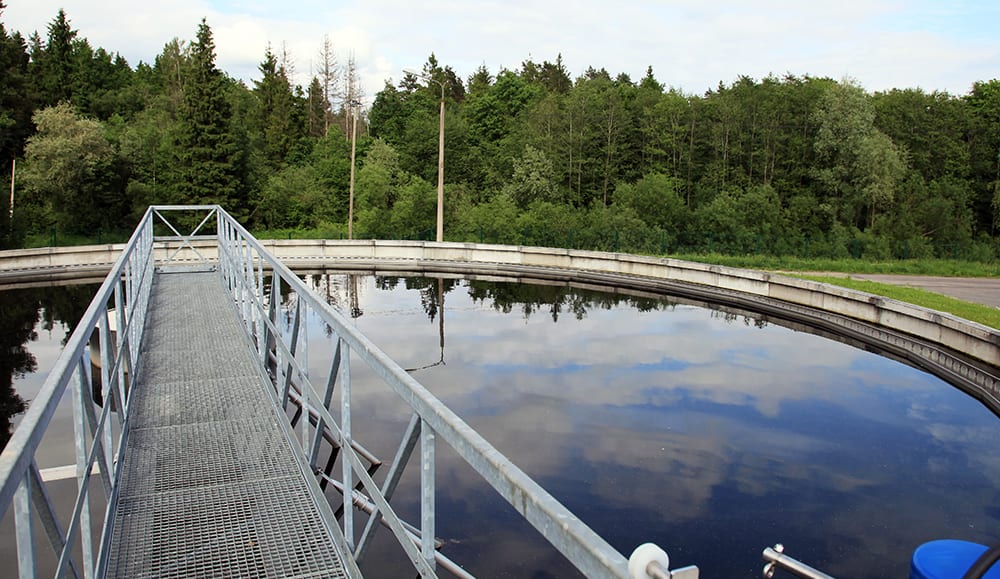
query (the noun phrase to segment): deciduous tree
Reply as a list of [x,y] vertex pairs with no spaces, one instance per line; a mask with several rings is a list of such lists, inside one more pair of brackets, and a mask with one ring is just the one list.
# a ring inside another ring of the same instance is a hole
[[22,173],[25,184],[33,196],[35,203],[47,209],[57,226],[68,231],[93,233],[98,227],[119,228],[130,207],[125,197],[116,167],[116,154],[104,134],[104,127],[97,121],[81,117],[68,102],[35,113],[34,120],[39,132],[30,139],[26,148],[26,167]]

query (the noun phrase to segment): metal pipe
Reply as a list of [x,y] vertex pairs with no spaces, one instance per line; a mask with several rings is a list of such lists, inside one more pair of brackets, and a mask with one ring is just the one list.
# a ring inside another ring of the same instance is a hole
[[793,558],[783,554],[784,548],[782,544],[777,544],[774,548],[768,547],[763,550],[763,557],[766,562],[763,571],[763,577],[770,579],[774,574],[775,568],[780,568],[802,578],[809,579],[833,579],[833,577]]
[[[388,500],[392,499],[401,477],[419,437],[420,421],[419,417],[414,414],[411,418],[398,449],[381,488],[382,495]],[[376,512],[366,524],[355,553],[356,558],[359,562],[364,559],[366,552],[375,531],[374,524],[383,520],[382,512]]]
[[[382,461],[360,443],[352,439],[351,446],[359,455],[371,464],[381,465]],[[296,406],[301,410],[302,408],[302,401],[299,388],[294,377],[292,383],[292,387],[289,392],[289,402]],[[335,446],[339,446],[339,442],[331,433],[329,429],[324,428],[322,435],[325,441]],[[308,413],[311,423],[314,424],[319,420],[319,413],[310,408]],[[269,358],[276,361],[276,356],[272,353]]]
[[[350,445],[359,455],[372,465],[381,465],[382,461],[358,441],[352,439]],[[339,446],[339,442],[327,428],[323,428],[323,439],[332,445]],[[301,399],[297,393],[291,392],[289,401],[301,409]],[[314,425],[319,418],[319,414],[310,408],[309,415],[310,422]]]
[[[372,502],[361,492],[354,490],[351,498],[353,505],[370,516],[377,511],[376,505]],[[334,489],[343,495],[344,487],[341,482],[331,477],[324,475],[320,475],[332,485]],[[413,525],[401,519],[400,522],[405,529],[416,537],[420,537],[420,529]],[[441,539],[435,538],[434,541],[435,548],[441,548],[444,543]],[[381,524],[389,529],[388,523],[381,519]]]
[[670,570],[666,568],[658,561],[653,561],[648,564],[645,570],[646,574],[652,579],[671,579],[672,577]]
[[[475,579],[475,577],[466,571],[458,564],[435,549],[434,554],[437,564],[460,579]],[[352,492],[352,503],[368,515],[372,515],[376,510],[376,506],[359,492]],[[414,544],[420,544],[421,536],[418,529],[405,521],[401,522]],[[334,479],[326,477],[336,490],[343,493],[343,485]],[[436,549],[440,549],[445,541],[435,537],[433,541]],[[386,520],[380,518],[379,523],[386,528],[391,528]]]

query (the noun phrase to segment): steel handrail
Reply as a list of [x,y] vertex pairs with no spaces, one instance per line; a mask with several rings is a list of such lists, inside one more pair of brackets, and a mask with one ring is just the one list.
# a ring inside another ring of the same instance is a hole
[[[268,325],[263,312],[263,268],[264,264],[309,308],[331,327],[340,340],[375,372],[413,411],[431,432],[446,442],[487,482],[580,570],[587,576],[628,577],[628,560],[540,486],[365,336],[348,323],[347,319],[318,296],[284,264],[270,253],[241,225],[220,208],[218,212],[220,268],[235,291],[248,292],[247,284],[252,282],[261,298],[252,300],[252,309],[244,311],[249,328],[258,328],[257,343],[262,345],[267,340],[261,330]],[[354,463],[354,474],[361,478],[369,492],[371,483],[355,454],[347,449],[347,462]],[[344,425],[338,425],[325,407],[314,407],[339,438],[351,434],[338,432]],[[323,397],[310,385],[309,399],[318,400]],[[352,532],[345,523],[345,536]],[[351,504],[350,492],[345,501]]]
[[[150,206],[81,319],[33,403],[0,456],[0,516],[14,503],[19,569],[22,578],[35,576],[34,508],[58,559],[57,577],[68,571],[74,576],[102,576],[106,565],[121,464],[113,459],[121,453],[129,435],[129,384],[141,366],[139,353],[154,271],[154,221],[160,218],[182,243],[179,249],[189,249],[205,261],[190,242],[206,238],[216,240],[219,250],[219,270],[259,354],[262,370],[267,371],[273,355],[275,391],[286,402],[294,374],[302,411],[302,461],[312,466],[321,439],[338,441],[342,455],[342,489],[354,489],[356,479],[373,505],[367,528],[355,546],[353,518],[354,492],[344,492],[343,532],[337,534],[348,552],[363,553],[377,523],[390,527],[419,573],[432,577],[440,554],[435,553],[434,475],[436,438],[441,438],[586,576],[629,577],[628,560],[529,477],[332,308],[219,206]],[[383,487],[374,482],[355,446],[351,430],[350,394],[351,352],[373,370],[407,404],[414,414]],[[65,533],[40,478],[35,455],[59,404],[70,385],[73,389],[77,484],[78,494]],[[280,299],[280,284],[295,292],[300,307],[315,312],[337,334],[338,352],[323,393],[309,379],[304,347],[297,350],[298,326],[290,345],[285,343],[275,321],[275,301],[265,296],[264,264],[271,272],[272,294]],[[421,519],[417,535],[396,516],[388,501],[417,441],[421,474]],[[91,476],[100,477],[107,504],[103,514],[102,537],[95,560],[90,509]],[[88,345],[95,330],[101,341],[103,409],[95,416]],[[208,211],[191,235],[181,235],[163,214],[174,211]],[[335,382],[341,387],[341,422],[334,420],[329,407]],[[195,235],[215,214],[216,233]],[[113,314],[117,319],[115,340],[108,320]],[[82,565],[71,554],[79,545]]]
[[[126,370],[134,374],[153,271],[153,242],[152,211],[148,209],[133,234],[89,305],[21,422],[0,455],[0,517],[14,502],[19,572],[22,577],[35,576],[37,561],[33,536],[32,510],[36,508],[58,560],[57,576],[69,569],[75,577],[80,573],[71,554],[76,536],[81,540],[84,577],[92,577],[96,566],[89,507],[90,480],[95,472],[101,478],[106,499],[110,509],[117,482],[112,447],[120,451],[127,428]],[[64,532],[39,475],[35,454],[70,383],[73,383],[74,433],[78,493],[68,527]],[[95,416],[92,400],[93,377],[91,373],[89,343],[95,330],[100,338],[104,395],[102,412]],[[117,317],[117,337],[113,341],[109,321],[110,314]],[[114,440],[112,409],[118,414],[118,440]],[[102,520],[106,523],[108,514],[106,510]],[[108,306],[113,301],[116,311]]]

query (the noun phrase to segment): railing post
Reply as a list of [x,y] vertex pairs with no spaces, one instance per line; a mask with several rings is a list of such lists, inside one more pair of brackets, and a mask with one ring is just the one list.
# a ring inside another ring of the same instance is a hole
[[302,310],[302,301],[297,299],[289,352],[290,360],[288,361],[287,368],[283,366],[281,374],[282,378],[281,386],[280,399],[282,408],[286,409],[288,404],[289,396],[293,374],[293,362],[297,361],[298,344]]
[[120,359],[117,368],[117,383],[119,391],[119,395],[122,401],[123,409],[126,401],[126,380],[125,375],[126,361],[130,357],[126,355],[125,346],[127,342],[125,338],[124,311],[124,305],[122,297],[123,290],[123,286],[121,282],[117,280],[114,291],[115,313],[117,319],[116,346],[117,357]]
[[263,266],[264,256],[258,253],[258,260],[257,277],[255,285],[256,291],[256,305],[255,309],[256,315],[255,317],[256,323],[254,338],[259,352],[263,350],[262,340],[264,340],[266,333],[265,329],[267,324],[264,321],[265,315],[264,286]]
[[[66,536],[62,531],[61,526],[53,511],[52,502],[49,498],[45,485],[40,476],[36,463],[33,459],[28,469],[27,477],[31,480],[32,507],[36,510],[43,528],[49,540],[50,545],[56,555],[61,554],[66,544]],[[75,562],[71,558],[68,562],[72,577],[76,578],[80,576]]]
[[90,511],[89,489],[85,489],[86,483],[85,479],[89,476],[87,461],[88,456],[85,423],[85,413],[83,405],[89,403],[87,390],[89,385],[86,380],[84,359],[76,361],[76,370],[79,374],[75,383],[77,391],[73,393],[74,437],[77,464],[76,470],[79,495],[82,502],[79,526],[79,534],[81,541],[84,572],[85,579],[91,579],[93,575],[94,565]]
[[36,575],[35,562],[36,562],[34,541],[34,524],[31,503],[31,478],[26,471],[14,495],[14,505],[17,549],[18,567],[19,576],[23,579],[34,579]]
[[246,250],[245,268],[243,273],[244,277],[245,294],[246,300],[245,305],[247,314],[244,322],[250,336],[253,336],[253,326],[255,318],[255,308],[253,302],[255,291],[254,249],[247,241]]
[[237,255],[239,256],[238,269],[235,277],[239,290],[240,320],[245,327],[248,313],[247,308],[246,268],[246,254],[248,249],[248,245],[242,236],[237,236]]
[[300,329],[301,333],[299,349],[296,355],[301,371],[303,378],[309,378],[308,357],[308,322],[309,306],[306,302],[302,308],[302,318],[300,322]]
[[[108,404],[116,400],[118,414],[120,418],[119,425],[124,421],[124,400],[120,399],[112,385],[111,366],[113,362],[110,350],[110,330],[108,320],[108,313],[106,310],[101,313],[98,331],[101,366],[100,372],[102,384],[103,404]],[[105,463],[101,465],[101,469],[106,469],[111,478],[112,484],[116,484],[115,471],[112,464],[114,451],[112,436],[112,429],[106,425],[104,438],[105,458]]]
[[218,211],[216,217],[216,240],[218,260],[218,266],[219,272],[225,282],[226,280],[228,288],[226,269],[226,259],[224,247],[225,246],[226,224],[222,212]]
[[[309,321],[309,304],[303,304],[301,300],[297,300],[299,314],[298,333],[294,342],[300,342],[292,355],[295,359],[296,364],[299,368],[299,372],[303,379],[301,391],[302,399],[302,454],[309,453],[309,432],[311,403],[310,398],[310,391],[308,367],[309,333],[306,327]],[[291,372],[291,364],[288,371]]]
[[[272,313],[271,320],[275,325],[276,330],[282,300],[281,297],[281,278],[278,272],[274,272],[272,279],[272,287],[270,299],[270,305]],[[277,393],[282,383],[280,379],[282,364],[281,348],[277,348],[277,344],[281,339],[280,332],[276,332],[273,336],[275,356],[275,390]],[[271,346],[269,339],[267,356],[269,356]],[[269,362],[269,358],[265,358],[265,363]]]
[[236,289],[235,280],[236,263],[235,246],[235,229],[232,224],[227,220],[225,224],[226,231],[225,238],[226,266],[226,279],[230,293],[235,296]]
[[[341,355],[339,335],[337,341],[327,381],[322,400],[319,404],[325,409],[329,409],[339,371]],[[315,470],[318,465],[318,459],[320,446],[323,439],[323,432],[329,428],[324,419],[322,413],[318,413],[316,429],[313,434],[313,440],[309,448],[308,457],[310,467]]]
[[[350,364],[350,348],[347,342],[338,337],[342,354],[340,368],[341,396],[341,431],[342,435],[341,448],[343,495],[343,526],[346,545],[349,551],[354,551],[354,543],[353,490],[354,486],[352,464],[348,454],[354,452],[351,447],[352,435],[351,403]],[[308,415],[304,418],[308,421]]]
[[421,444],[421,555],[433,570],[436,566],[435,547],[435,434],[432,428],[426,421],[422,421],[420,438]]

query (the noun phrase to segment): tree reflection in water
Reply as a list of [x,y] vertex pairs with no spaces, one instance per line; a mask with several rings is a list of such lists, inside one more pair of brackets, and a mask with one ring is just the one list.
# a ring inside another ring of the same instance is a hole
[[[937,378],[872,352],[870,346],[851,343],[787,320],[730,307],[706,306],[690,299],[615,288],[599,291],[594,284],[506,283],[496,278],[459,280],[397,277],[370,278],[358,283],[365,315],[356,326],[402,366],[420,370],[436,359],[442,299],[447,310],[447,364],[423,368],[417,379],[486,439],[623,554],[645,541],[661,542],[679,561],[699,564],[707,577],[745,576],[759,567],[762,547],[792,540],[795,556],[835,576],[880,577],[905,575],[913,548],[932,538],[955,537],[982,543],[994,541],[1000,463],[995,458],[1000,435],[994,416],[974,399]],[[548,547],[457,455],[443,450],[436,465],[438,534],[448,543],[444,553],[481,576],[578,577],[570,564]],[[394,393],[360,370],[353,380],[354,435],[378,455],[394,453],[410,414]],[[412,571],[408,561],[388,549],[365,562],[372,576],[401,576]],[[346,272],[312,276],[333,289],[331,303],[346,314],[350,300]],[[406,517],[420,516],[415,477],[408,497],[397,496],[395,505]],[[321,368],[330,345],[316,341],[310,360]]]
[[95,285],[77,285],[0,291],[0,384],[0,450],[5,447],[11,436],[14,418],[27,410],[29,403],[15,390],[14,381],[38,370],[37,360],[28,347],[29,342],[38,340],[38,327],[49,332],[57,324],[64,326],[68,337],[85,311],[97,288]]

